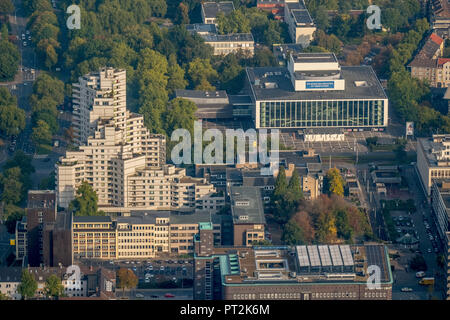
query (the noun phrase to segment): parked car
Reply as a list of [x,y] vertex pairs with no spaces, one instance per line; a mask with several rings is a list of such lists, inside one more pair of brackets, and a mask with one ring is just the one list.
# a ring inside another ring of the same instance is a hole
[[405,287],[400,290],[403,292],[411,292],[414,290],[411,288]]
[[137,297],[135,298],[144,298],[144,295],[139,293],[138,292],[135,296]]
[[173,298],[176,296],[170,293],[166,293],[164,296],[164,297],[169,298]]

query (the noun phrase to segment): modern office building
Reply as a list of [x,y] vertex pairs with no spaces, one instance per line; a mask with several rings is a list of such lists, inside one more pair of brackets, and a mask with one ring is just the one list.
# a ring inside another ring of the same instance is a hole
[[434,135],[430,138],[417,138],[417,170],[420,178],[421,184],[426,194],[430,197],[433,181],[440,179],[450,179],[450,135],[446,134]]
[[255,44],[254,39],[251,33],[234,33],[232,34],[205,34],[200,36],[204,39],[206,44],[210,45],[214,50],[213,55],[226,55],[230,53],[239,53],[244,56],[248,57],[252,57],[254,54],[254,50]]
[[264,214],[264,210],[260,187],[254,187],[234,186],[230,188],[230,198],[231,214],[233,222],[233,244],[236,246],[250,246],[254,243],[265,240],[265,226],[266,222]]
[[28,193],[28,197],[27,206],[25,210],[27,219],[26,218],[27,228],[27,250],[28,264],[32,267],[39,266],[44,263],[44,243],[43,239],[44,227],[45,223],[52,223],[56,221],[57,216],[56,193],[52,190],[30,190]]
[[308,47],[310,43],[313,39],[314,32],[316,31],[316,27],[310,14],[309,13],[303,0],[299,0],[298,2],[285,1],[284,10],[284,20],[288,26],[289,33],[293,43],[297,43],[302,45],[304,47]]
[[432,211],[435,223],[437,227],[439,238],[443,248],[447,246],[449,230],[450,218],[450,179],[446,179],[442,180],[437,180],[433,181],[431,193],[431,197]]
[[388,123],[388,99],[373,69],[369,66],[340,66],[335,55],[331,53],[292,53],[291,53],[286,67],[271,67],[247,68],[247,90],[254,104],[253,119],[257,129],[268,128],[276,128],[288,130],[294,130],[302,128],[321,128],[325,127],[350,128],[363,128],[368,129],[386,127]]
[[222,14],[227,15],[234,11],[235,9],[234,5],[232,1],[223,1],[221,2],[206,2],[202,3],[201,10],[201,14],[203,23],[206,24],[217,24],[216,18],[219,13],[224,13]]
[[[209,248],[211,241],[203,241],[202,236],[208,237],[208,233],[201,233],[195,240],[196,251],[195,258],[194,299],[257,300],[391,300],[393,279],[387,249],[384,245],[376,244],[346,245],[324,245],[280,246],[274,247],[256,246],[247,248],[239,247],[233,247]],[[371,288],[368,284],[368,266],[375,266],[379,268],[380,274],[380,286]]]
[[214,244],[219,246],[221,242],[221,217],[209,212],[188,213],[163,211],[154,212],[146,211],[133,211],[130,216],[121,216],[113,219],[108,216],[74,217],[73,228],[73,250],[75,259],[127,260],[132,259],[143,259],[154,258],[161,254],[171,254],[178,255],[189,254],[193,252],[193,237],[197,234],[202,223],[209,223],[213,226]]

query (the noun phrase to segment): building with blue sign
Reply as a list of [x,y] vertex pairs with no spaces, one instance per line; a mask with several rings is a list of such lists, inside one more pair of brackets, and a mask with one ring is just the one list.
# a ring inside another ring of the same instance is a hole
[[246,88],[254,104],[252,114],[256,129],[269,128],[292,129],[330,127],[348,129],[357,128],[379,128],[386,127],[388,123],[388,99],[373,69],[369,66],[340,66],[336,56],[332,53],[300,53],[293,51],[288,51],[282,56],[287,60],[286,67],[246,68],[247,81]]

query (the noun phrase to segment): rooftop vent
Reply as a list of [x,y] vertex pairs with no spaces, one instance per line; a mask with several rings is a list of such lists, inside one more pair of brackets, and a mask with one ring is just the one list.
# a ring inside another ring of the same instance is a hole
[[356,81],[354,82],[356,87],[368,87],[368,85],[367,81]]
[[239,215],[239,220],[245,220],[245,221],[249,219],[249,216],[247,215],[241,215],[240,217]]

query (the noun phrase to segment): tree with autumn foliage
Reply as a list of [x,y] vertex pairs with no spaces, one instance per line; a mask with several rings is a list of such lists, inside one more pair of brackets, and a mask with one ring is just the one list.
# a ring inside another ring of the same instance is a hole
[[344,194],[344,188],[345,182],[337,168],[332,168],[328,170],[326,177],[326,184],[328,192],[329,195],[334,194],[339,196],[343,196]]

